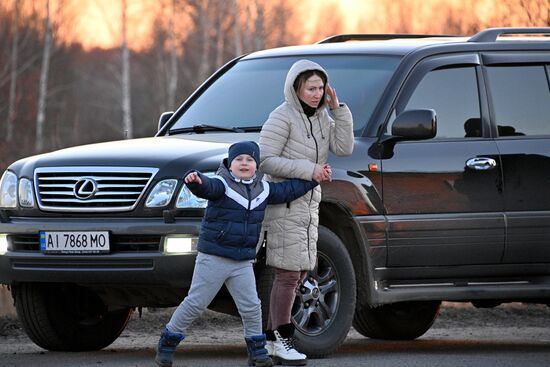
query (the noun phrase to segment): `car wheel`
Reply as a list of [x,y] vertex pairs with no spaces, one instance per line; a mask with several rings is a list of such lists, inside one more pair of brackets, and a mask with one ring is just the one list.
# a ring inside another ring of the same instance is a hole
[[298,290],[292,310],[292,321],[296,328],[295,336],[297,349],[305,354],[310,358],[318,358],[326,356],[334,352],[345,339],[351,326],[352,322],[356,299],[356,287],[354,270],[348,251],[338,236],[325,227],[320,226],[317,247],[317,265],[315,269],[309,272],[304,282]]
[[125,328],[133,311],[130,307],[110,311],[95,293],[85,288],[71,285],[35,284],[20,284],[15,286],[15,298],[17,315],[30,339],[39,346],[45,349],[55,351],[80,351],[99,350],[111,344]]
[[433,324],[439,313],[441,301],[415,301],[413,302],[402,302],[391,304],[382,305],[378,307],[365,306],[356,311],[353,324],[354,328],[361,334],[367,337],[378,339],[393,340],[410,340],[418,338],[426,332]]

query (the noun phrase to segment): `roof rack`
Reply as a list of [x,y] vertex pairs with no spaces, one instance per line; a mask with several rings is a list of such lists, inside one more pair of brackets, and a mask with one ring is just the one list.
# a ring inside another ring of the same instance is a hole
[[427,34],[342,34],[338,35],[334,35],[317,42],[317,44],[332,43],[337,43],[351,41],[362,41],[383,40],[398,39],[419,38],[442,37],[461,37],[456,35],[443,35],[439,34],[435,35]]
[[489,28],[485,30],[479,32],[470,38],[467,42],[496,42],[497,38],[502,35],[509,34],[546,34],[550,35],[550,27],[544,27],[518,28],[506,27],[504,28]]

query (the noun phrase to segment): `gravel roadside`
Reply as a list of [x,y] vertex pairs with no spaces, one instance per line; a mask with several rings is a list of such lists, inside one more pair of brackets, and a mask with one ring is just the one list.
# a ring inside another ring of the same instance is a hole
[[[475,308],[468,303],[445,303],[438,318],[432,327],[422,338],[433,339],[446,339],[507,340],[511,341],[528,339],[541,342],[550,342],[550,329],[547,324],[550,319],[550,307],[543,305],[512,303],[488,309]],[[239,318],[207,310],[191,327],[185,342],[200,345],[210,345],[243,343],[242,326]],[[126,329],[110,348],[138,349],[151,348],[156,344],[161,329],[169,319],[174,308],[167,309],[144,309],[141,317],[135,312]],[[0,353],[37,352],[42,350],[30,341],[24,332],[16,316],[12,315],[0,316]],[[365,338],[352,328],[346,342]]]

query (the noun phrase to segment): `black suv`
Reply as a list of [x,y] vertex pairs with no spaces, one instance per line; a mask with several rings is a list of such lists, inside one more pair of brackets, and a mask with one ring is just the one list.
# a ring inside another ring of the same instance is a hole
[[[355,146],[352,157],[330,157],[334,179],[322,185],[318,265],[298,291],[292,314],[300,350],[313,357],[332,353],[345,338],[351,324],[364,336],[385,339],[415,339],[427,331],[435,320],[442,300],[470,302],[483,308],[511,301],[550,303],[550,39],[550,28],[506,28],[485,30],[470,38],[414,35],[339,35],[313,45],[266,50],[239,57],[217,71],[173,113],[162,114],[156,137],[75,147],[16,161],[5,171],[0,184],[0,282],[11,286],[19,318],[32,341],[49,350],[91,350],[105,347],[118,337],[135,308],[176,306],[186,294],[192,274],[198,233],[205,202],[194,197],[182,183],[182,174],[192,167],[213,174],[231,142],[258,139],[260,128],[271,110],[282,102],[284,79],[289,68],[297,59],[309,58],[326,68],[341,100],[348,104],[354,115]],[[260,294],[266,310],[271,276],[260,253],[256,266]],[[223,290],[210,308],[230,313],[236,309]]]

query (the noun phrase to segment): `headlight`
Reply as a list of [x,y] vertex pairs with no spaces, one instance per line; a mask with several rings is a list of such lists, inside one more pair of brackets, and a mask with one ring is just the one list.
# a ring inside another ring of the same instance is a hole
[[151,192],[148,197],[145,205],[148,207],[163,207],[168,205],[174,193],[177,183],[177,179],[167,179],[169,180],[164,180],[156,184],[156,185]]
[[12,172],[6,171],[3,175],[0,181],[0,208],[17,208],[17,176]]
[[198,239],[197,237],[191,237],[184,235],[167,235],[164,240],[164,253],[192,253],[196,252],[197,247]]
[[2,255],[6,253],[8,249],[8,245],[7,236],[6,234],[0,234],[0,255]]
[[18,197],[19,199],[19,204],[23,207],[27,207],[29,208],[34,207],[34,196],[33,192],[32,183],[29,179],[23,178],[19,181]]
[[[207,204],[207,201],[208,200],[196,197],[187,187],[188,186],[184,184],[178,196],[176,204],[176,208],[206,208]],[[206,176],[211,177],[216,174],[212,172],[202,174]]]

